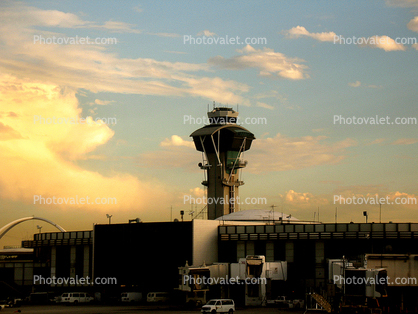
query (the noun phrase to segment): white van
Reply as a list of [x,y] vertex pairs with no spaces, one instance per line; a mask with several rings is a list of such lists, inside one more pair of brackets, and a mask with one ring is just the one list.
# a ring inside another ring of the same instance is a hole
[[233,313],[235,310],[235,304],[233,300],[231,299],[213,299],[209,301],[202,307],[201,312],[204,313]]
[[121,301],[124,302],[140,302],[142,299],[142,293],[138,292],[125,292],[121,293]]
[[167,292],[149,292],[147,295],[147,302],[159,303],[163,303],[169,301],[169,293]]
[[63,293],[61,296],[61,303],[70,303],[74,304],[81,303],[86,303],[90,302],[94,300],[95,299],[88,294],[84,292],[71,292],[69,293]]

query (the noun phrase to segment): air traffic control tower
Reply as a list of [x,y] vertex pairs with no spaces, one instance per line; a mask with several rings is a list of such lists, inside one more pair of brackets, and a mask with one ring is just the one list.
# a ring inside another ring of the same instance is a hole
[[239,126],[237,123],[238,112],[226,107],[214,107],[212,111],[208,112],[209,124],[197,130],[190,135],[193,139],[196,149],[202,153],[203,161],[198,164],[201,169],[205,171],[205,178],[202,184],[207,187],[207,207],[208,219],[212,220],[239,210],[239,197],[238,188],[245,183],[240,180],[240,170],[246,166],[248,162],[241,159],[243,152],[250,149],[252,142],[255,138],[253,134],[243,127]]

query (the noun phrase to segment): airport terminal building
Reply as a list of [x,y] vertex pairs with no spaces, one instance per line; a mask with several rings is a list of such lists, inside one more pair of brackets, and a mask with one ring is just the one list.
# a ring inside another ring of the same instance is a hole
[[[256,221],[257,217],[252,221],[233,221],[224,216],[224,220],[197,220],[182,222],[130,223],[94,225],[94,231],[63,232],[35,234],[33,241],[23,241],[23,247],[33,249],[33,275],[64,277],[117,278],[117,284],[88,286],[84,284],[66,285],[48,285],[36,284],[28,286],[28,281],[20,281],[19,264],[15,263],[11,266],[10,261],[0,260],[0,271],[12,273],[17,275],[12,283],[19,288],[23,284],[37,291],[47,290],[52,288],[58,291],[79,290],[99,291],[112,295],[129,290],[139,291],[145,294],[151,291],[172,291],[179,286],[178,268],[187,265],[210,265],[214,263],[237,263],[240,259],[250,255],[264,255],[266,262],[287,261],[287,281],[272,286],[267,296],[272,297],[291,294],[303,297],[306,292],[326,290],[329,277],[327,260],[344,258],[361,264],[366,254],[381,255],[381,266],[385,267],[385,256],[395,256],[399,259],[418,254],[418,223],[305,223],[297,221]],[[393,293],[407,300],[407,296],[417,292],[418,285],[396,287]],[[412,297],[411,302],[417,302]]]

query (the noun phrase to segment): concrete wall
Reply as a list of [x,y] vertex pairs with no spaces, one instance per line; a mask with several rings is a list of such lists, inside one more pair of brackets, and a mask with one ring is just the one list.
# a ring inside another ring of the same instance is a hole
[[[210,264],[218,261],[218,226],[251,225],[264,225],[266,222],[251,222],[233,221],[211,220],[205,220],[195,219],[193,222],[193,261],[189,261],[190,265],[198,266],[203,264],[203,262]],[[250,248],[247,247],[246,255],[254,255],[254,247]],[[249,245],[254,245],[253,243]]]
[[195,219],[193,222],[193,260],[191,264],[195,266],[201,265],[205,262],[206,264],[210,264],[218,261],[218,227],[220,224],[220,222],[215,220],[202,220]]

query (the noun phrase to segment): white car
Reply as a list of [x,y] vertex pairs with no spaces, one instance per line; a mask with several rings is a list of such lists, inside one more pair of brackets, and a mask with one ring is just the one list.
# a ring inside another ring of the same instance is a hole
[[169,296],[170,296],[168,292],[149,292],[147,295],[147,302],[152,303],[164,303],[169,301]]
[[86,303],[90,302],[94,300],[95,299],[88,294],[84,292],[71,292],[69,293],[63,293],[61,296],[61,303],[70,303],[74,304],[81,303]]
[[202,307],[201,312],[204,313],[233,313],[235,310],[235,304],[233,300],[231,299],[213,299],[209,301]]

